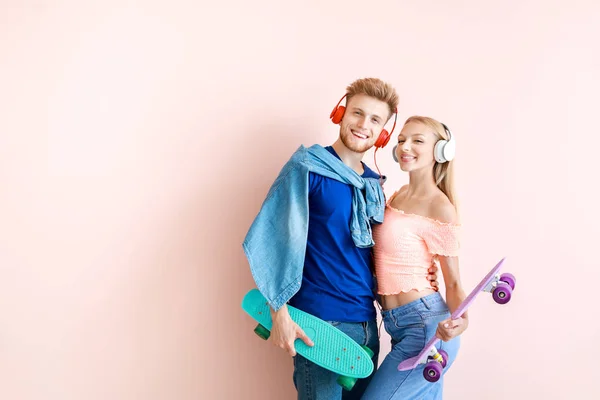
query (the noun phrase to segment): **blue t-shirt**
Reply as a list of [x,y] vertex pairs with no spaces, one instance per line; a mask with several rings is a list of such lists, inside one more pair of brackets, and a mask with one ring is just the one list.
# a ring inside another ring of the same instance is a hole
[[[353,186],[311,172],[309,176],[309,222],[306,254],[301,287],[297,294],[290,300],[289,304],[327,321],[360,322],[374,320],[376,316],[374,305],[374,282],[372,274],[372,261],[371,248],[356,248],[351,236],[350,229]],[[377,174],[363,163],[364,170],[363,177],[380,178]],[[339,159],[333,148],[329,146],[327,150]]]

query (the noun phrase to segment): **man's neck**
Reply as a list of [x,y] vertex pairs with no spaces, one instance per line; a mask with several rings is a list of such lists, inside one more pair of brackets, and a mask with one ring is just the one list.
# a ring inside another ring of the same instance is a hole
[[361,163],[364,153],[357,153],[350,150],[342,143],[341,139],[338,139],[332,146],[336,153],[340,158],[343,163],[352,169],[360,175],[364,174],[364,170],[362,162]]

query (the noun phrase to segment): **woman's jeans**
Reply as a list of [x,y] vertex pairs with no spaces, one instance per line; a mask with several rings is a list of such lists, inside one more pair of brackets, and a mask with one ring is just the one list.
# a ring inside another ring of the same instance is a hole
[[[359,400],[364,392],[373,374],[366,378],[358,380],[351,391],[344,390],[337,383],[338,374],[334,373],[315,364],[298,354],[294,358],[294,372],[293,376],[294,384],[297,390],[299,400]],[[345,333],[353,339],[359,344],[368,346],[375,354],[372,358],[375,368],[378,364],[379,344],[379,340],[377,328],[377,322],[374,320],[369,322],[355,323],[336,322],[330,321],[330,323]]]
[[[442,399],[443,383],[443,376],[435,383],[428,382],[423,375],[425,364],[418,365],[415,369],[404,371],[398,371],[398,364],[404,360],[416,356],[436,333],[438,323],[450,317],[449,311],[440,293],[434,293],[402,306],[382,312],[385,329],[391,337],[392,348],[373,377],[363,398],[365,400],[383,400],[398,399],[407,400],[426,399],[430,400]],[[448,361],[443,371],[444,375],[456,358],[460,344],[459,336],[447,342],[440,341],[435,345],[438,350],[444,350],[448,355]]]

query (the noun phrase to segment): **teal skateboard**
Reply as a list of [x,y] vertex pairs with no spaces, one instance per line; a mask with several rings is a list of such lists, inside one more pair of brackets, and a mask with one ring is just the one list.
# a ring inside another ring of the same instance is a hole
[[[345,389],[350,390],[359,378],[366,378],[375,370],[371,358],[374,354],[368,347],[360,345],[341,331],[330,324],[312,315],[288,305],[288,310],[291,318],[306,334],[314,343],[313,347],[307,346],[301,339],[296,339],[294,344],[296,352],[314,363],[339,375],[337,383]],[[258,322],[258,326],[254,330],[257,335],[265,340],[269,338],[272,323],[269,304],[258,289],[252,289],[245,296],[242,302],[242,309]]]

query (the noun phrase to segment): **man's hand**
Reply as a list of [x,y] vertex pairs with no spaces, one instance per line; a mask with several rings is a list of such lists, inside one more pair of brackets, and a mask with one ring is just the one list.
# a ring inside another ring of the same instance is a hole
[[426,277],[430,282],[431,286],[433,287],[435,291],[439,291],[439,284],[437,280],[437,276],[438,266],[436,257],[434,257],[432,261],[432,264],[428,271],[429,273],[430,274]]
[[314,344],[311,340],[297,324],[293,321],[289,315],[286,304],[277,311],[271,310],[271,314],[273,323],[270,338],[273,344],[274,345],[283,349],[289,353],[292,357],[296,355],[294,344],[295,340],[298,338],[304,341],[308,346],[312,347]]
[[461,334],[467,329],[468,325],[468,319],[460,317],[454,320],[448,319],[439,323],[436,333],[436,336],[440,339],[444,341],[448,341]]

